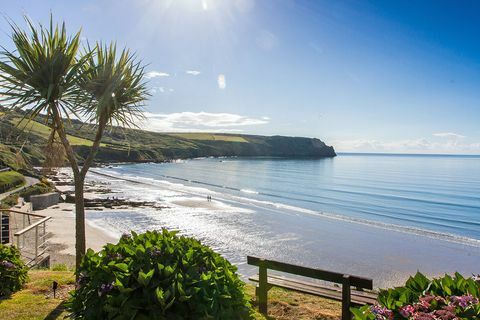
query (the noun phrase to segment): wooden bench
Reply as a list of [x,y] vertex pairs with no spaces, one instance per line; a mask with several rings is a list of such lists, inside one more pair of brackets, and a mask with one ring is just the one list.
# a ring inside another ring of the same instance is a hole
[[[377,293],[363,291],[363,289],[373,290],[373,280],[367,278],[322,270],[316,269],[248,256],[247,261],[249,265],[259,266],[259,274],[250,278],[250,280],[258,283],[256,290],[256,297],[260,312],[267,315],[267,294],[269,289],[274,286],[324,297],[340,301],[342,301],[342,320],[351,320],[350,307],[368,304],[373,304],[377,298]],[[331,282],[343,285],[340,287],[330,286],[312,282],[289,278],[277,275],[272,275],[268,276],[267,271],[268,269]]]

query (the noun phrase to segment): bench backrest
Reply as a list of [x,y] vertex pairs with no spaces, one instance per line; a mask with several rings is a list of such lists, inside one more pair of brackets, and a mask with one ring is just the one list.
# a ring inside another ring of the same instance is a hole
[[340,273],[305,267],[281,262],[271,260],[263,259],[257,257],[247,256],[247,264],[278,271],[321,280],[342,284],[344,280],[344,276],[349,276],[350,285],[359,288],[373,290],[373,280],[367,278]]

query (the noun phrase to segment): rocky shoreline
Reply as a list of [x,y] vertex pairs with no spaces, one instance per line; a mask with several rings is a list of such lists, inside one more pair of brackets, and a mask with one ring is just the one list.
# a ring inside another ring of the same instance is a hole
[[[88,180],[85,182],[84,197],[85,208],[88,210],[102,211],[108,209],[118,209],[122,210],[132,208],[152,208],[160,210],[168,207],[159,204],[158,202],[152,201],[137,201],[115,196],[116,192],[110,188],[110,183]],[[68,173],[63,170],[53,171],[46,177],[55,185],[55,187],[60,194],[60,198],[66,203],[75,203],[74,181],[70,173]]]

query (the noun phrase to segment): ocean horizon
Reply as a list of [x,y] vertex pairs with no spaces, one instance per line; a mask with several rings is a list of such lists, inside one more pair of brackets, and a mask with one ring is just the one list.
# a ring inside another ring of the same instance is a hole
[[480,154],[467,154],[445,153],[406,153],[384,152],[348,152],[336,151],[337,155],[351,155],[380,156],[409,156],[418,157],[416,156],[423,157],[459,157],[476,158],[480,158]]

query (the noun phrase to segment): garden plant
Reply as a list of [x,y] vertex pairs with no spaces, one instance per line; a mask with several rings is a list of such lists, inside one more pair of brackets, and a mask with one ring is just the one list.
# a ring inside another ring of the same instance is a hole
[[163,230],[139,234],[124,235],[116,245],[108,244],[98,253],[88,250],[78,270],[78,279],[76,288],[69,303],[72,318],[82,319],[250,319],[251,309],[244,293],[244,284],[237,275],[235,266],[206,246],[194,239],[178,235],[174,232]]
[[21,259],[20,254],[18,250],[15,246],[8,246],[0,244],[0,297],[7,296],[12,293],[21,289],[27,280],[28,278],[27,274],[28,270],[24,263]]
[[381,291],[378,298],[378,304],[371,306],[366,306],[359,308],[352,308],[354,319],[363,320],[403,319],[420,320],[431,320],[435,319],[446,320],[480,319],[480,284],[473,278],[466,278],[457,272],[454,276],[446,275],[444,277],[430,280],[421,273],[417,273],[414,277],[410,277],[407,281],[405,286]]

